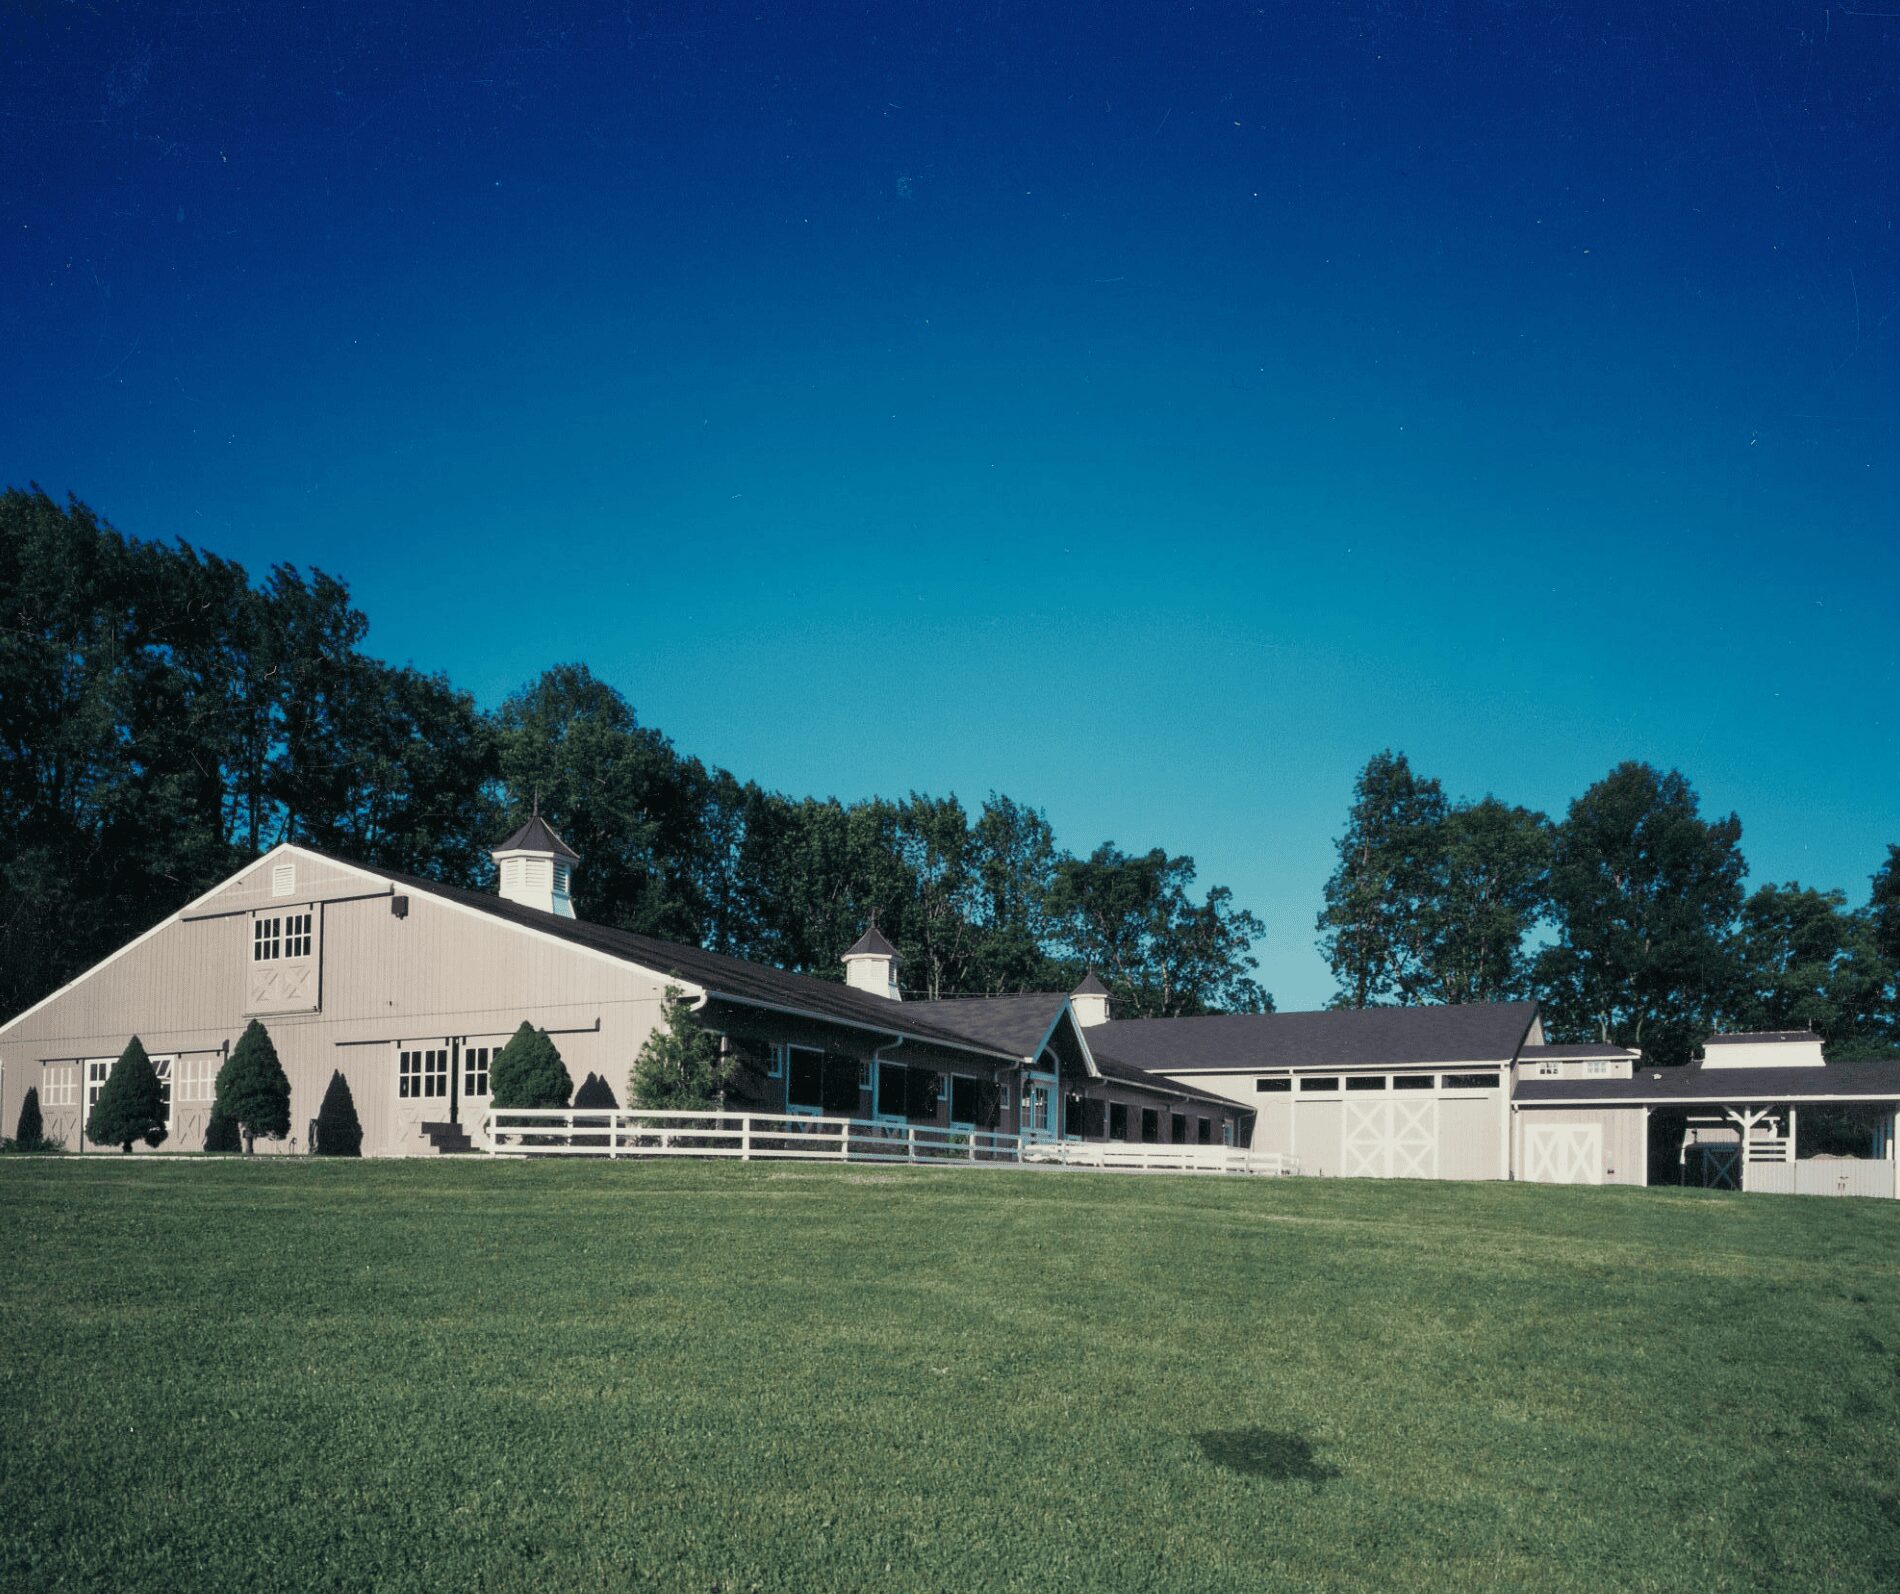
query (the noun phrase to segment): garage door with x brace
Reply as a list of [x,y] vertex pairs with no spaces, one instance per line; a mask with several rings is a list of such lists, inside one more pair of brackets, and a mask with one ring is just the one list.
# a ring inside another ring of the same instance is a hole
[[1419,1099],[1397,1098],[1370,1099],[1346,1097],[1343,1172],[1350,1177],[1434,1178],[1436,1144],[1435,1099],[1428,1095]]

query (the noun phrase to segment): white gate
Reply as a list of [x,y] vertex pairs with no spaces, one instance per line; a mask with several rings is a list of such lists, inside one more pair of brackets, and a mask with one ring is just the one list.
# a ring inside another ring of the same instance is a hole
[[1346,1097],[1343,1170],[1346,1177],[1434,1178],[1435,1174],[1436,1127],[1434,1098],[1373,1097],[1369,1094]]
[[1598,1185],[1602,1183],[1602,1126],[1598,1124],[1548,1124],[1526,1123],[1524,1131],[1525,1159],[1525,1179],[1531,1182]]

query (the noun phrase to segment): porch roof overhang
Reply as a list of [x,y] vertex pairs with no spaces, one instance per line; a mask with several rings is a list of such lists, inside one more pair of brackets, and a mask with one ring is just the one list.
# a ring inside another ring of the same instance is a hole
[[1515,1087],[1513,1105],[1561,1107],[1725,1106],[1770,1103],[1900,1103],[1900,1061],[1827,1064],[1822,1067],[1769,1067],[1746,1069],[1686,1067],[1641,1069],[1629,1079],[1520,1079]]

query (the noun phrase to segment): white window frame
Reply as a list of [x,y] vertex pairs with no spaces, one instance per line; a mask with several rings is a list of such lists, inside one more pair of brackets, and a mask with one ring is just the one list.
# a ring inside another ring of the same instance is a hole
[[[460,1096],[463,1100],[492,1096],[492,1068],[494,1060],[502,1048],[496,1045],[488,1044],[472,1046],[464,1043],[460,1051]],[[483,1085],[478,1090],[472,1081],[478,1072]],[[475,1061],[479,1055],[479,1065]]]
[[[398,1046],[397,1093],[398,1101],[448,1101],[450,1094],[450,1049],[447,1045],[433,1046]],[[432,1092],[426,1086],[439,1077],[441,1090]],[[412,1077],[419,1088],[410,1091],[404,1087]],[[431,1066],[432,1059],[440,1057],[440,1069]],[[414,1067],[406,1070],[405,1066],[410,1058],[416,1059]]]
[[174,1103],[186,1105],[201,1105],[214,1103],[216,1077],[222,1062],[221,1055],[213,1053],[183,1054],[174,1065]]
[[282,929],[282,915],[256,915],[252,921],[253,936],[250,961],[254,964],[281,961]]
[[84,1061],[82,1108],[88,1120],[109,1076],[116,1058],[89,1058]]
[[78,1105],[82,1072],[81,1065],[76,1062],[62,1062],[44,1065],[40,1086],[42,1103],[46,1107],[70,1108]]

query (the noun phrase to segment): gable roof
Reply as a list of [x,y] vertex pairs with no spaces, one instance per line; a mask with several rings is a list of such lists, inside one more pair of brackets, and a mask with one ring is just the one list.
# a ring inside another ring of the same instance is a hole
[[838,1022],[850,1026],[1020,1062],[1021,1056],[913,1014],[916,1006],[861,992],[838,982],[788,972],[683,944],[557,915],[480,892],[344,858],[298,843],[298,849],[365,874],[699,987],[715,998]]
[[980,1044],[1020,1057],[1038,1056],[1066,1005],[1067,997],[1060,993],[1029,993],[1009,995],[941,998],[904,1004],[923,1015],[928,1023],[966,1037]]
[[1506,1063],[1516,1056],[1537,1014],[1535,1002],[1513,1002],[1424,1007],[1386,1007],[1269,1014],[1224,1014],[1168,1019],[1114,1020],[1088,1030],[1094,1056],[1160,1072],[1245,1071],[1294,1067],[1341,1068],[1453,1063]]
[[579,855],[560,838],[537,812],[506,839],[490,850],[492,854],[519,850],[550,852],[573,861],[579,861]]

